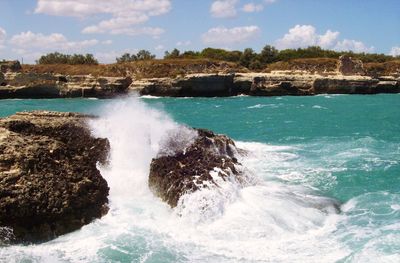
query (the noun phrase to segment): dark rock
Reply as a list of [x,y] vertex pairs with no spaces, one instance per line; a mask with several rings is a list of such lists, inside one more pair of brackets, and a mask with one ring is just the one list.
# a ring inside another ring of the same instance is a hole
[[0,99],[15,98],[60,98],[83,97],[109,98],[125,94],[133,80],[129,77],[95,77],[88,75],[66,76],[48,73],[41,74],[37,73],[7,73],[4,78],[0,74]]
[[[187,193],[191,193],[206,187],[210,184],[218,186],[210,173],[218,168],[218,176],[224,180],[230,176],[234,176],[240,183],[241,179],[241,172],[236,168],[240,166],[235,156],[237,152],[234,141],[223,135],[217,135],[210,131],[201,129],[197,129],[198,135],[192,143],[185,143],[186,147],[177,151],[173,154],[166,154],[161,152],[158,157],[153,159],[151,163],[149,179],[149,186],[155,194],[172,207],[176,206],[181,196]],[[180,136],[172,136],[168,145],[176,144],[176,140],[180,140]]]
[[318,78],[314,80],[313,86],[313,90],[315,94],[375,94],[374,90],[377,85],[379,81],[377,79],[373,79],[365,77],[361,77],[357,78],[355,77],[350,79],[342,78]]
[[166,96],[175,97],[218,97],[235,95],[233,91],[233,74],[196,74],[174,79],[167,78],[153,79],[149,79],[146,81],[138,81],[130,87],[133,90],[139,90],[140,95]]
[[275,96],[290,95],[294,96],[305,95],[309,95],[309,90],[311,89],[311,85],[309,80],[297,80],[289,78],[285,79],[277,77],[255,77],[250,90],[250,95],[259,96]]
[[97,162],[106,163],[108,156],[109,146],[108,139],[94,138],[85,123],[88,116],[70,113],[42,112],[23,112],[0,120],[0,232],[9,233],[12,229],[12,235],[2,238],[0,242],[30,242],[45,241],[75,230],[107,213],[107,198],[109,190],[107,183],[101,176],[96,167]]

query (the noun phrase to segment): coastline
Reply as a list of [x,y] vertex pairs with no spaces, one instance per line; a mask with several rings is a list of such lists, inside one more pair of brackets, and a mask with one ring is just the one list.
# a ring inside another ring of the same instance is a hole
[[5,73],[3,82],[0,88],[0,99],[32,99],[55,98],[111,98],[132,93],[136,93],[142,96],[173,97],[225,97],[241,95],[256,96],[309,96],[323,94],[363,94],[400,93],[400,79],[393,76],[383,76],[377,77],[354,75],[347,76],[337,73],[323,74],[312,74],[307,72],[277,71],[269,73],[207,73],[189,74],[177,77],[148,78],[136,79],[129,77],[95,77],[91,75],[65,75],[49,73]]

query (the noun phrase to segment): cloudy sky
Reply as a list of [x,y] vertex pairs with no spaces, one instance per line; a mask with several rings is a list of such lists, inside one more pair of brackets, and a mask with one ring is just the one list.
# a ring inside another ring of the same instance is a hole
[[318,45],[324,48],[362,52],[373,52],[400,55],[400,0],[174,0],[0,0],[0,59],[22,59],[28,63],[32,63],[42,54],[55,51],[67,53],[92,53],[103,63],[115,61],[115,57],[125,52],[135,52],[140,49],[147,49],[161,58],[165,50],[176,48],[183,50],[200,50],[206,47],[216,47],[230,49],[241,49],[250,47],[258,51],[266,44],[274,45],[279,49],[303,47],[311,45]]

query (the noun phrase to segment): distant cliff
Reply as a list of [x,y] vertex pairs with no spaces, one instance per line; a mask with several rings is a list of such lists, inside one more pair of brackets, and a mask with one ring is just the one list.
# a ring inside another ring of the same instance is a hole
[[0,77],[0,99],[15,98],[59,98],[82,97],[110,98],[135,92],[141,95],[167,96],[178,97],[196,97],[233,96],[241,94],[256,96],[311,95],[326,93],[339,94],[359,94],[400,93],[400,62],[392,61],[379,64],[364,64],[347,56],[342,56],[339,60],[331,59],[306,59],[272,64],[262,72],[250,72],[245,68],[232,63],[198,60],[178,60],[144,61],[137,63],[125,63],[109,65],[51,65],[21,66],[17,64],[9,63],[1,68]]

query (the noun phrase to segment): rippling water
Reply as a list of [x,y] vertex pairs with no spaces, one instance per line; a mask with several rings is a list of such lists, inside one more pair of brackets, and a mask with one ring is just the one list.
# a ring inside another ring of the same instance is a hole
[[[400,262],[400,95],[355,96],[325,96],[310,97],[279,97],[263,98],[249,97],[194,99],[159,98],[104,100],[75,99],[71,100],[0,100],[0,116],[6,116],[22,110],[43,109],[66,111],[76,111],[98,114],[101,118],[90,123],[94,134],[109,138],[112,148],[110,166],[100,168],[110,187],[110,211],[108,215],[77,231],[41,245],[0,247],[0,261],[9,262]],[[185,206],[173,210],[152,195],[147,186],[147,174],[150,161],[158,150],[158,144],[168,130],[179,129],[181,125],[206,128],[229,135],[236,140],[239,147],[249,150],[250,154],[240,160],[247,168],[247,172],[256,182],[243,189],[231,181],[222,184],[220,189],[207,190],[185,197]],[[339,215],[333,209],[321,209],[333,198],[342,203]],[[206,212],[198,205],[205,200],[209,208]]]

